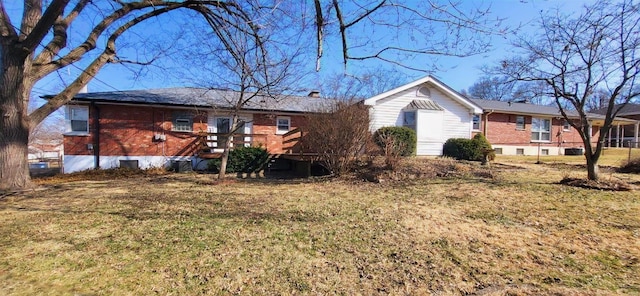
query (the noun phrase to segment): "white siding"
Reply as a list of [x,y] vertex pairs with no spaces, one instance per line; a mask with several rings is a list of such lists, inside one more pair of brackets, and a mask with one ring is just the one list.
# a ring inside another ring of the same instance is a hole
[[[442,146],[447,139],[452,138],[471,138],[472,120],[471,110],[449,97],[431,85],[427,84],[431,93],[430,99],[438,104],[444,109],[442,118],[442,140],[438,143],[432,143],[426,146],[424,142],[418,141],[418,155],[441,155],[442,151]],[[423,85],[420,85],[415,87],[399,92],[388,97],[377,101],[375,105],[371,107],[371,131],[374,131],[384,126],[402,126],[402,109],[409,104],[412,100],[424,98],[416,95],[417,90]]]
[[[139,169],[148,169],[154,167],[167,167],[171,165],[172,161],[179,160],[193,160],[193,157],[174,156],[170,157],[160,156],[126,156],[124,155],[120,156],[100,156],[100,168],[103,169],[119,168],[120,160],[138,160]],[[63,173],[70,173],[92,169],[94,169],[95,161],[95,157],[90,155],[65,155],[63,158]]]

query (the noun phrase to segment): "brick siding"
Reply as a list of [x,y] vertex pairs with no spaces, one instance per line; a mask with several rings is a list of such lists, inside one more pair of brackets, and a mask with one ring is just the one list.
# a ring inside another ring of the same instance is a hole
[[[142,106],[99,105],[100,121],[100,139],[99,147],[101,156],[193,156],[198,147],[197,136],[199,132],[207,131],[207,112],[196,112],[192,110],[148,107]],[[255,141],[259,142],[271,153],[282,153],[282,136],[276,133],[276,115],[254,114],[253,133],[266,135],[262,137],[256,137]],[[88,149],[88,144],[94,144],[96,131],[94,116],[98,113],[94,106],[89,108],[89,136],[68,135],[64,136],[64,151],[66,155],[93,155],[94,151]],[[176,112],[185,113],[190,113],[193,119],[193,132],[172,131],[173,124],[172,117]],[[304,125],[304,117],[300,115],[290,116],[292,129]],[[154,141],[154,134],[165,134],[166,141]]]
[[[531,128],[532,116],[524,116],[525,120],[525,128],[521,130],[516,128],[516,117],[520,115],[501,113],[492,113],[488,115],[488,123],[486,136],[490,143],[498,145],[509,145],[532,146],[536,146],[540,143],[531,141]],[[551,118],[551,142],[542,142],[541,146],[553,146],[576,147],[583,146],[578,132],[572,127],[567,131],[563,130],[564,119]],[[592,127],[594,142],[597,138],[599,131],[598,127]],[[481,125],[481,131],[484,131],[484,124],[486,124],[486,119],[487,115],[485,113]],[[548,117],[539,117],[542,118],[550,118]]]

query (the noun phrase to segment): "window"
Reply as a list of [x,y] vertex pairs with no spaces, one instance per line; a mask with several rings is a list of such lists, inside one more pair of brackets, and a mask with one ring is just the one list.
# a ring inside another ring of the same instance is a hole
[[525,128],[525,117],[523,116],[516,116],[516,129],[519,130],[524,130]]
[[571,130],[571,126],[569,122],[570,121],[564,120],[563,127],[563,131],[569,131]]
[[417,92],[416,95],[420,97],[425,97],[430,98],[430,90],[426,87],[420,87]]
[[522,148],[517,148],[516,151],[516,155],[524,155],[524,149]]
[[172,130],[174,131],[185,132],[191,132],[193,129],[193,120],[191,115],[186,113],[180,112],[174,112],[173,115],[173,126]]
[[541,149],[541,155],[548,156],[549,154],[549,149]]
[[551,119],[536,118],[532,118],[531,127],[532,135],[531,140],[541,142],[551,142]]
[[67,117],[66,132],[73,134],[85,134],[89,132],[88,122],[89,118],[89,114],[88,107],[84,106],[69,106],[67,111]]
[[478,114],[474,114],[473,119],[473,130],[480,130],[480,115]]
[[407,112],[403,112],[403,126],[406,127],[413,129],[415,132],[416,128],[416,111],[405,111]]
[[277,124],[276,122],[277,128],[277,134],[284,134],[290,131],[291,123],[290,117],[277,117]]
[[502,149],[503,148],[494,148],[494,150],[495,154],[499,155],[503,154]]

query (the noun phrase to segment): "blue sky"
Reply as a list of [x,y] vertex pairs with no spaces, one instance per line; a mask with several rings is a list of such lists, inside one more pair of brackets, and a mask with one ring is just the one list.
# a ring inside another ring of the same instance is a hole
[[[491,5],[492,18],[504,18],[503,25],[511,28],[522,26],[521,34],[531,32],[536,29],[533,23],[539,18],[542,11],[557,8],[566,13],[577,12],[584,4],[593,1],[564,0],[519,0],[473,1],[462,0],[463,7],[480,3]],[[492,40],[493,48],[490,52],[466,58],[442,57],[437,58],[441,69],[432,74],[456,90],[466,89],[483,75],[480,69],[483,65],[489,65],[494,64],[502,58],[513,55],[513,50],[510,45],[509,40],[501,37],[494,37]],[[156,67],[150,67],[143,70],[142,75],[137,77],[131,72],[119,66],[106,66],[89,85],[89,91],[107,91],[150,88],[182,86],[189,84],[188,80],[171,75],[172,71],[162,70]],[[76,75],[80,70],[73,67],[69,68],[38,83],[34,89],[34,96],[54,93],[64,85],[63,81]],[[317,75],[316,79],[321,80],[324,74],[330,72],[342,72],[342,67],[339,54],[328,52],[323,63],[323,72]],[[348,72],[368,67],[378,67],[377,62],[368,62],[364,63],[354,62],[349,64]],[[407,83],[412,79],[416,79],[427,74],[407,70],[397,69],[407,75]],[[15,14],[18,10],[10,3],[6,5],[9,12]],[[170,62],[169,68],[181,66]],[[13,19],[14,23],[20,19],[18,14]],[[394,67],[390,65],[382,64],[382,67]],[[311,59],[308,63],[315,63]],[[315,88],[312,84],[309,88]]]

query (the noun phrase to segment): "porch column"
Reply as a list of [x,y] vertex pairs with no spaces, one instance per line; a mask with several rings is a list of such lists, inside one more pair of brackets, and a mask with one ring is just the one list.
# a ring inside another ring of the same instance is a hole
[[634,146],[635,148],[639,148],[640,146],[639,140],[640,128],[640,122],[637,122],[634,126],[634,142],[635,142]]
[[620,125],[618,125],[620,124],[616,125],[616,132],[617,130],[616,137],[616,147],[620,148],[621,146],[622,148],[620,141]]
[[606,147],[611,148],[612,131],[612,127],[610,125],[608,132],[608,139]]

